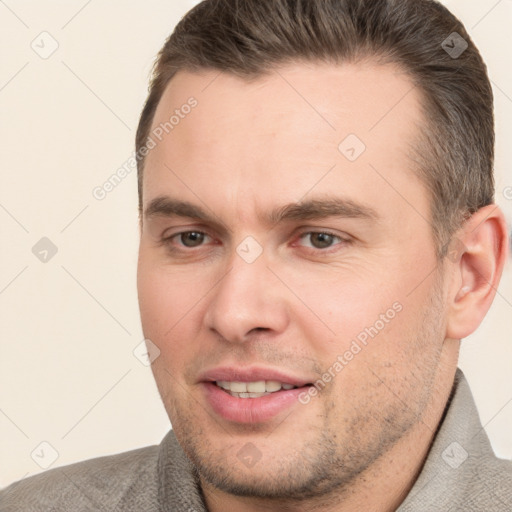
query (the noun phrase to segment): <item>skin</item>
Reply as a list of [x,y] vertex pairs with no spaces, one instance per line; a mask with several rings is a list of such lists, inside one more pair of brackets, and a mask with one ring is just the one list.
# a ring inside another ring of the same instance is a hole
[[[502,212],[493,205],[478,211],[455,236],[464,247],[450,258],[438,262],[429,221],[431,201],[423,184],[415,176],[409,148],[423,123],[419,93],[404,74],[392,67],[368,62],[348,65],[290,64],[252,82],[219,72],[179,72],[168,86],[155,114],[155,128],[193,95],[199,103],[147,156],[143,185],[143,209],[161,195],[188,201],[210,213],[212,221],[162,215],[142,215],[138,275],[139,302],[144,335],[162,351],[151,367],[178,441],[199,470],[201,484],[209,511],[393,511],[401,504],[417,477],[446,404],[456,369],[460,340],[475,330],[491,305],[506,256],[506,227]],[[199,373],[223,365],[272,367],[315,383],[347,351],[354,339],[398,302],[402,310],[306,404],[297,403],[270,421],[238,425],[215,414],[202,394]],[[267,223],[264,216],[278,206],[327,197],[348,200],[374,210],[375,218],[328,217]],[[366,144],[366,151],[352,163],[337,148],[348,134],[355,134]],[[264,249],[262,255],[248,264],[235,249],[249,235]],[[249,469],[236,455],[250,441],[262,457]],[[180,234],[191,231],[205,233],[205,237]],[[334,237],[314,235],[327,229]]]

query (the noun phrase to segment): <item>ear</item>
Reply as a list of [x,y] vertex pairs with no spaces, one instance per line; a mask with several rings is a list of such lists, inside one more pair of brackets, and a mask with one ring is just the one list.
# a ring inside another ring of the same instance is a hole
[[497,205],[493,204],[482,208],[470,217],[452,239],[447,256],[447,265],[452,267],[449,273],[451,277],[448,295],[447,337],[459,340],[466,337],[475,331],[482,321],[489,309],[495,296],[508,254],[508,240],[507,225],[502,211]]

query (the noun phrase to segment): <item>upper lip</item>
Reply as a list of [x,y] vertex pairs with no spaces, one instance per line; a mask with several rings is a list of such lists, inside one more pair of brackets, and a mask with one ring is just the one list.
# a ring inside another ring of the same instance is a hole
[[254,366],[248,367],[244,367],[224,366],[205,371],[199,376],[199,381],[203,382],[208,381],[252,382],[261,381],[277,381],[286,384],[290,384],[294,386],[301,387],[307,384],[311,384],[313,381],[289,375],[277,369],[258,367]]

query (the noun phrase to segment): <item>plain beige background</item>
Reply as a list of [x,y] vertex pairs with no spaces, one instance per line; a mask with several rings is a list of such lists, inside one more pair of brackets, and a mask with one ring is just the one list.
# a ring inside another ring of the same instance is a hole
[[[137,119],[144,101],[150,68],[156,53],[181,16],[197,2],[181,0],[112,1],[96,0],[39,1],[31,0],[0,0],[1,65],[0,70],[0,139],[2,143],[0,203],[0,227],[3,246],[0,273],[1,350],[0,365],[0,487],[39,471],[77,461],[158,443],[170,427],[149,369],[136,357],[142,338],[136,294],[137,224],[136,169],[101,201],[92,193],[132,156]],[[512,272],[509,264],[490,313],[477,333],[464,341],[460,365],[469,380],[485,427],[498,455],[512,459]],[[445,4],[463,20],[486,60],[495,91],[497,127],[496,199],[512,220],[512,185],[512,72],[510,67],[512,0],[445,0]]]

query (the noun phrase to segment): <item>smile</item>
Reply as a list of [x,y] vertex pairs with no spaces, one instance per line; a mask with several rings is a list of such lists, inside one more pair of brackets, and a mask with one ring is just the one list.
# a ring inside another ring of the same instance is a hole
[[277,381],[267,380],[269,381],[240,382],[232,381],[216,381],[216,385],[218,386],[227,392],[232,396],[239,398],[257,398],[280,391],[281,389],[288,390],[298,387],[290,384],[284,383]]

